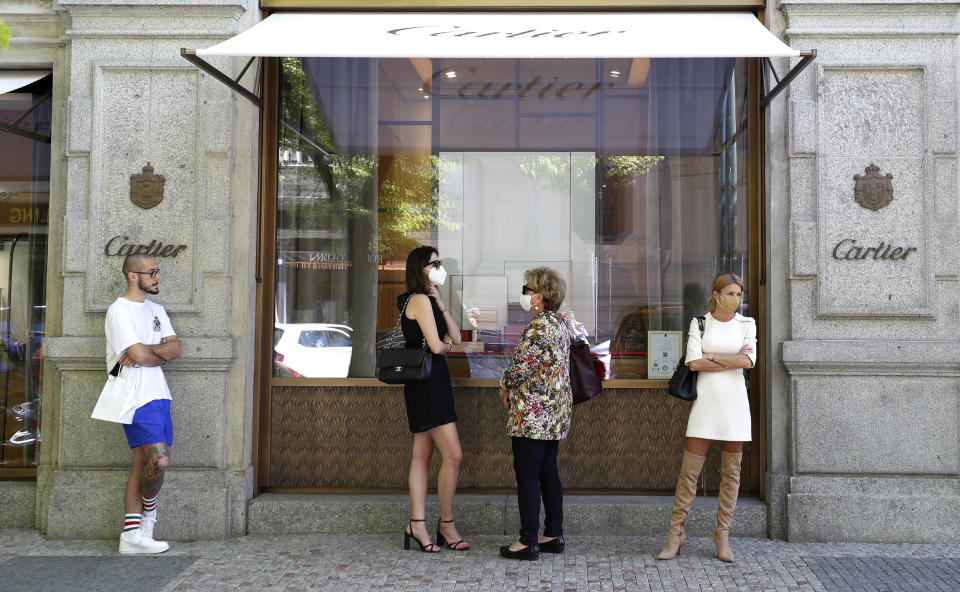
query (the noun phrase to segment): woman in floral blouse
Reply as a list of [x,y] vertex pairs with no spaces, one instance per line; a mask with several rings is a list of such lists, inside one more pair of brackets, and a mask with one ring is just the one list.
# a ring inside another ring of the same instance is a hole
[[[514,351],[511,364],[505,371],[501,381],[500,398],[508,412],[507,433],[511,436],[521,521],[520,538],[511,545],[501,547],[500,555],[507,558],[532,560],[539,558],[540,552],[561,553],[564,548],[562,528],[562,488],[557,467],[558,441],[566,437],[570,425],[572,398],[568,366],[569,356],[569,338],[564,318],[556,312],[564,298],[566,286],[562,277],[551,268],[542,267],[525,271],[521,303],[524,309],[535,314]],[[545,511],[545,525],[543,536],[539,535],[539,519],[541,492]]]

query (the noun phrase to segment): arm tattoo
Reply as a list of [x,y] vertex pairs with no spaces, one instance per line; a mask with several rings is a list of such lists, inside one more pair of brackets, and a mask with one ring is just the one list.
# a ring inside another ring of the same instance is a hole
[[157,443],[146,449],[146,463],[144,469],[142,481],[142,487],[143,495],[149,498],[154,497],[158,494],[163,483],[165,474],[165,466],[160,462],[165,459],[169,462],[169,448],[163,443]]

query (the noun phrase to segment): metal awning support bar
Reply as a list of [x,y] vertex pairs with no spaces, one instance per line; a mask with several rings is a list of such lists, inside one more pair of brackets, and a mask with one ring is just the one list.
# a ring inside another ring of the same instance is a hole
[[[196,55],[195,50],[181,49],[181,56],[186,59],[224,84],[232,90],[251,101],[255,106],[262,109],[264,101],[258,96],[238,83],[256,58],[252,56],[235,80],[212,65]],[[327,157],[331,156],[330,152],[322,147],[314,140],[306,136],[294,126],[281,116],[280,123],[311,146]]]
[[6,124],[0,124],[0,131],[6,132],[33,140],[44,143],[49,144],[51,143],[51,137],[40,134],[19,128]]
[[239,74],[235,79],[235,82],[239,84],[239,82],[257,57],[251,57],[246,64]]
[[[263,108],[263,101],[259,96],[243,87],[238,82],[222,72],[201,58],[197,56],[195,50],[181,48],[180,55],[242,96],[250,101],[259,108]],[[246,71],[253,59],[252,57],[237,81]]]
[[0,124],[0,130],[36,141],[42,142],[47,144],[51,144],[51,137],[42,135],[35,132],[17,127],[19,124],[51,96],[52,91],[48,91],[28,109],[25,111],[10,124]]
[[781,79],[778,76],[770,58],[764,58],[764,62],[774,78],[779,85]]
[[761,109],[765,108],[774,98],[778,95],[816,58],[817,50],[812,50],[801,52],[802,59],[784,76],[782,80],[777,77],[771,63],[767,60],[768,65],[773,73],[774,78],[777,79],[777,84],[773,89],[762,98],[760,105]]
[[279,119],[280,123],[311,146],[316,149],[327,158],[332,157],[330,153],[316,142],[306,136],[292,125],[291,123],[281,116]]

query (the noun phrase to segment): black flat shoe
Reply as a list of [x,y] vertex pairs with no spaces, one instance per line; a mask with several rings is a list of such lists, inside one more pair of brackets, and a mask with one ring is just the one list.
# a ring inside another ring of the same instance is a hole
[[505,558],[520,560],[537,560],[540,556],[540,550],[538,546],[529,546],[517,551],[511,551],[508,545],[500,547],[500,555]]
[[557,537],[549,541],[540,543],[538,545],[540,552],[549,553],[563,553],[565,546],[565,542],[563,537]]

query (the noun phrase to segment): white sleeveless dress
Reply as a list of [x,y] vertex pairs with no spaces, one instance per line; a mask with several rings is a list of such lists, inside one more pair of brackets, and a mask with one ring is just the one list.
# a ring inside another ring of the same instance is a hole
[[[713,440],[746,442],[751,440],[751,417],[743,370],[737,368],[719,372],[698,372],[697,397],[689,414],[686,436]],[[691,321],[686,353],[686,363],[705,357],[703,353],[737,354],[744,345],[750,345],[754,351],[748,354],[752,362],[756,363],[756,325],[754,319],[736,314],[730,321],[722,322],[715,319],[707,312],[702,339],[696,318]]]

